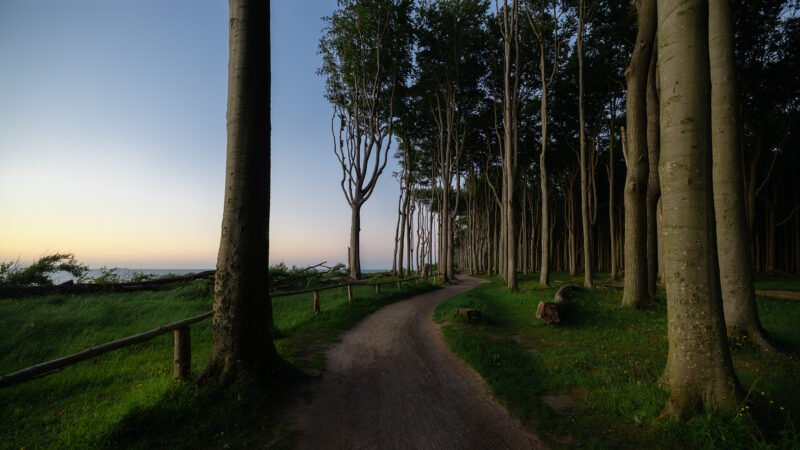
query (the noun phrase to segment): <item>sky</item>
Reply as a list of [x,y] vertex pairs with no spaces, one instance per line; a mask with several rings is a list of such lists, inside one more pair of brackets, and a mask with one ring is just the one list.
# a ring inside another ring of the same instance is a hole
[[[53,252],[70,252],[90,267],[167,268],[214,268],[219,241],[224,189],[228,44],[228,2],[221,0],[0,0],[0,140],[0,261],[28,261]],[[336,0],[273,0],[271,14],[272,54],[272,160],[270,262],[301,266],[323,262],[347,262],[350,211],[339,185],[341,173],[334,155],[330,130],[331,108],[324,97],[324,80],[315,73],[320,63],[316,47],[324,25],[321,18],[334,12]],[[396,167],[393,160],[387,166],[371,199],[362,207],[362,267],[368,270],[390,268],[399,186],[391,176]]]

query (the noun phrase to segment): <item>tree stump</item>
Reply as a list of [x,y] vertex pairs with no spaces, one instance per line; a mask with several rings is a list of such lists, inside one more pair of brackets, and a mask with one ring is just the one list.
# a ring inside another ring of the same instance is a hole
[[470,308],[458,308],[458,314],[464,318],[468,323],[476,323],[481,321],[482,315],[480,311],[476,309]]
[[561,287],[556,293],[553,302],[540,302],[537,307],[536,318],[542,320],[546,323],[560,323],[564,318],[565,313],[569,305],[569,302],[566,296],[567,291],[576,287],[575,285],[568,284]]

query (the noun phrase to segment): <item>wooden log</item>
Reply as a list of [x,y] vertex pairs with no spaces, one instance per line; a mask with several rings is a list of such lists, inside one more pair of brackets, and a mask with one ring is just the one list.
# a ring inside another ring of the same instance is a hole
[[315,290],[313,292],[313,311],[315,314],[320,312],[320,296],[319,291]]
[[564,318],[566,311],[570,305],[566,295],[567,291],[576,287],[570,283],[561,287],[555,294],[553,302],[541,302],[537,305],[536,318],[542,320],[546,323],[560,323]]
[[174,379],[181,381],[189,380],[191,376],[191,337],[189,325],[173,330],[174,344]]
[[33,366],[0,377],[0,388],[11,386],[53,373],[63,368],[108,352],[147,341],[173,330],[182,327],[204,320],[212,316],[212,311],[173,323],[165,325],[155,329],[135,335],[123,338],[87,349],[80,352]]
[[350,302],[354,301],[353,300],[353,289],[352,285],[348,284],[347,286],[348,300]]

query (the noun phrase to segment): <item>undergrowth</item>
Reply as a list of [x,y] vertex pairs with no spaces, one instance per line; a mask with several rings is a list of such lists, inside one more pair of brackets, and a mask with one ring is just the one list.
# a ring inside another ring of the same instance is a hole
[[[538,301],[552,299],[557,287],[570,280],[564,275],[555,277],[553,289],[542,289],[532,277],[522,277],[519,293],[508,293],[503,283],[496,279],[442,303],[435,311],[435,320],[443,323],[443,331],[450,348],[483,376],[492,391],[507,408],[555,448],[800,448],[794,419],[800,415],[800,363],[790,355],[800,349],[800,303],[759,297],[759,311],[764,325],[773,338],[789,352],[789,358],[776,358],[759,354],[750,343],[737,343],[733,349],[734,364],[739,378],[749,391],[747,402],[734,414],[700,414],[684,424],[658,420],[668,394],[658,385],[667,355],[666,302],[662,294],[641,311],[620,308],[621,291],[606,285],[594,290],[579,289],[572,294],[573,304],[566,321],[558,325],[546,325],[534,317]],[[484,320],[478,324],[466,324],[456,313],[459,306],[480,309]]]

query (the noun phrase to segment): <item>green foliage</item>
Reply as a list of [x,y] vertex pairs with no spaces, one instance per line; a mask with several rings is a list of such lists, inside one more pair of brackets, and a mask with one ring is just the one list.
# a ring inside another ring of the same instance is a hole
[[72,253],[56,253],[55,254],[47,255],[40,258],[26,267],[22,267],[18,261],[0,263],[0,285],[30,286],[31,285],[53,285],[52,275],[57,272],[63,271],[69,273],[79,281],[83,280],[88,271],[88,267],[78,261]]
[[339,263],[331,267],[321,265],[318,266],[328,270],[323,271],[319,270],[315,267],[308,267],[302,268],[293,265],[290,269],[285,263],[281,262],[275,265],[269,267],[270,285],[272,291],[285,291],[300,290],[329,284],[336,281],[339,278],[347,278],[348,272],[344,264]]
[[93,281],[96,284],[116,284],[122,281],[120,276],[118,272],[119,269],[117,267],[111,268],[106,267],[108,266],[103,266],[99,269],[101,274],[94,278]]
[[[322,57],[322,65],[317,72],[326,78],[326,98],[344,114],[350,114],[374,101],[385,114],[390,113],[395,89],[405,84],[411,68],[410,52],[412,35],[410,27],[411,0],[341,0],[332,16],[324,18],[327,25],[319,42],[319,52]],[[363,111],[370,111],[367,106]]]
[[170,273],[159,276],[157,276],[154,274],[149,274],[138,271],[134,271],[130,277],[130,282],[139,283],[137,282],[147,281],[159,278],[165,278],[174,277],[175,274]]
[[[168,334],[135,346],[119,350],[73,366],[39,380],[0,390],[0,448],[239,448],[288,447],[294,431],[276,427],[275,410],[291,399],[283,395],[290,390],[284,381],[269,386],[244,382],[223,391],[190,383],[181,384],[172,381],[172,336]],[[178,284],[169,291],[46,296],[0,301],[0,374],[6,374],[25,367],[208,311],[213,300],[205,280]],[[276,345],[283,357],[300,368],[318,370],[324,368],[324,351],[346,330],[372,312],[387,304],[433,288],[429,283],[398,288],[393,285],[383,286],[380,295],[370,286],[354,287],[354,302],[348,303],[346,289],[321,291],[321,313],[313,314],[311,294],[273,299]],[[193,374],[200,373],[209,359],[212,339],[211,321],[207,320],[191,326]]]
[[[443,302],[434,313],[435,320],[442,322],[445,337],[452,350],[481,373],[495,395],[513,412],[556,448],[795,448],[799,436],[793,418],[800,416],[800,383],[796,378],[800,364],[794,357],[783,359],[761,354],[749,343],[735,345],[733,355],[737,375],[750,391],[747,403],[735,414],[701,414],[686,423],[665,422],[657,419],[668,395],[657,384],[665,364],[667,350],[666,303],[662,295],[642,312],[619,308],[622,292],[607,288],[576,291],[569,320],[557,326],[546,325],[535,319],[536,306],[540,300],[551,300],[557,287],[570,279],[560,274],[554,278],[555,289],[543,289],[530,277],[520,278],[520,293],[508,293],[503,283],[496,279],[469,292]],[[796,326],[800,318],[800,303],[759,297],[759,314],[767,331],[785,350],[800,351],[800,334]],[[565,413],[555,413],[541,402],[542,395],[568,395],[577,405]],[[468,324],[456,319],[459,306],[480,309],[485,320],[480,325]]]

